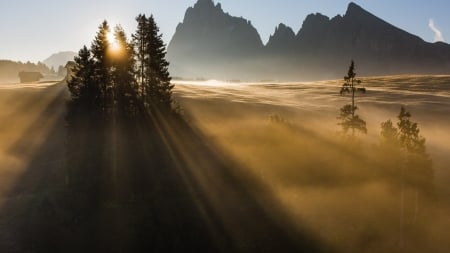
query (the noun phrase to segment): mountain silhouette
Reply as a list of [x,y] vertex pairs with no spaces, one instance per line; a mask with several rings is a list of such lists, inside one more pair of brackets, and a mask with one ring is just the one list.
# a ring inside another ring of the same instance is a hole
[[271,53],[278,54],[288,53],[295,48],[296,36],[296,35],[293,30],[289,27],[282,23],[280,23],[276,28],[274,34],[270,37],[268,42],[266,45],[267,51]]
[[223,11],[219,2],[216,6],[212,0],[200,0],[193,7],[188,8],[183,22],[178,25],[176,32],[168,47],[168,58],[172,64],[171,72],[174,76],[230,79],[257,80],[266,79],[287,80],[340,78],[352,58],[356,61],[359,75],[422,74],[443,74],[450,73],[450,45],[441,42],[429,43],[416,36],[398,28],[377,17],[354,3],[350,3],[345,14],[330,18],[319,13],[308,15],[297,34],[283,23],[278,26],[266,45],[262,43],[259,34],[249,21],[235,17]]
[[58,67],[61,66],[65,66],[68,61],[73,61],[74,57],[78,54],[75,52],[70,51],[66,51],[64,52],[60,52],[53,54],[42,62],[47,65],[50,69],[52,67],[56,70],[58,70]]
[[[245,60],[252,59],[261,55],[264,46],[259,34],[249,21],[243,18],[234,17],[228,14],[223,11],[220,2],[215,6],[212,0],[199,0],[194,6],[187,9],[183,22],[177,26],[176,32],[168,46],[168,53],[167,57],[171,63],[172,67],[171,71],[176,75],[198,75],[195,77],[222,77],[235,74],[241,67],[245,66]],[[212,74],[209,76],[206,71]]]

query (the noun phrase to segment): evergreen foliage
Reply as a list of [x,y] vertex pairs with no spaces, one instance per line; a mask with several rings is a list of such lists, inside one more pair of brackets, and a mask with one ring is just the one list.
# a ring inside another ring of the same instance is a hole
[[147,106],[157,107],[160,109],[170,109],[172,104],[172,93],[173,85],[170,83],[171,79],[168,69],[169,63],[165,60],[166,52],[166,47],[162,39],[162,35],[160,33],[153,16],[147,17],[141,14],[136,18],[138,25],[136,32],[133,36],[134,44],[137,50],[138,72],[138,78],[143,99],[144,104]]
[[[382,149],[389,153],[389,159],[396,170],[400,184],[400,199],[401,221],[402,228],[407,221],[417,222],[418,217],[421,196],[425,195],[433,197],[434,193],[433,172],[432,163],[427,153],[425,144],[426,142],[425,138],[420,135],[420,130],[417,123],[411,121],[411,114],[402,107],[398,116],[397,128],[395,127],[391,120],[381,123]],[[413,201],[408,201],[408,193],[413,196]],[[407,209],[410,210],[409,212],[404,211]]]
[[352,60],[347,74],[344,78],[344,83],[341,88],[340,94],[343,95],[346,93],[351,93],[352,97],[352,103],[343,106],[340,110],[340,116],[337,118],[342,121],[337,125],[341,125],[344,133],[346,133],[350,130],[352,130],[352,135],[355,135],[355,130],[359,131],[363,133],[367,133],[366,122],[357,115],[354,114],[358,108],[355,104],[355,92],[359,91],[365,93],[365,88],[358,88],[358,85],[361,84],[361,80],[356,79],[355,66],[354,61]]
[[79,52],[75,59],[75,66],[72,70],[75,74],[68,82],[68,87],[72,97],[72,101],[81,104],[85,106],[94,106],[96,101],[99,99],[97,97],[100,93],[99,86],[95,84],[94,75],[94,63],[90,51],[85,45]]
[[171,79],[168,69],[169,63],[165,60],[166,49],[157,25],[152,16],[139,15],[136,19],[138,24],[137,31],[132,37],[132,42],[129,41],[122,27],[116,26],[112,37],[109,25],[105,20],[100,26],[89,50],[86,46],[80,50],[78,55],[75,59],[75,65],[73,69],[73,78],[67,82],[74,104],[95,108],[106,114],[113,113],[120,113],[128,115],[135,115],[139,113],[144,113],[149,109],[172,111],[172,90],[174,86],[170,83]]

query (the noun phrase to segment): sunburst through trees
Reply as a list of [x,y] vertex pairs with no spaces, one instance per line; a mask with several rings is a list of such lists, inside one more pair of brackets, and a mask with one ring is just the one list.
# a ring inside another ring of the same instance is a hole
[[73,104],[94,109],[103,113],[119,113],[129,115],[134,115],[152,110],[170,111],[172,104],[172,90],[174,86],[170,83],[171,79],[168,70],[169,63],[165,60],[166,48],[158,27],[152,16],[139,15],[136,19],[138,23],[137,33],[132,36],[133,40],[129,41],[124,30],[121,26],[116,26],[112,32],[106,20],[101,24],[90,49],[83,47],[76,58],[72,77],[68,82]]

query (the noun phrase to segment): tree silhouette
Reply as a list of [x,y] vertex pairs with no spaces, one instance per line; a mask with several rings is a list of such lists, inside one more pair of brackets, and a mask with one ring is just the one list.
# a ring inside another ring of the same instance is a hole
[[407,153],[424,155],[426,154],[425,143],[426,140],[420,135],[420,131],[418,127],[418,124],[410,121],[411,115],[410,113],[406,111],[404,107],[401,107],[401,110],[398,116],[399,121],[397,125],[399,129],[399,139],[400,143]]
[[96,83],[94,77],[94,63],[91,57],[91,53],[89,49],[85,46],[79,51],[78,56],[74,57],[75,63],[73,71],[74,75],[68,82],[68,87],[72,97],[72,101],[76,103],[91,107],[95,105],[97,100],[97,97],[100,93],[99,87]]
[[357,130],[363,133],[367,133],[366,122],[357,115],[354,114],[358,108],[355,104],[355,92],[359,91],[365,93],[365,88],[357,87],[362,82],[358,79],[356,77],[354,61],[352,60],[349,68],[347,76],[344,77],[344,83],[341,88],[340,93],[342,96],[346,93],[351,93],[352,103],[345,105],[340,109],[340,116],[337,118],[342,121],[338,124],[342,126],[344,133],[347,133],[351,128],[353,137],[356,129]]
[[140,87],[140,96],[146,94],[146,91],[144,89],[144,83],[148,80],[145,70],[146,68],[145,63],[147,62],[147,58],[149,54],[147,49],[149,49],[147,45],[149,40],[148,33],[148,29],[147,18],[144,14],[140,14],[136,17],[137,25],[136,33],[132,35],[134,47],[136,48],[136,56],[137,72],[136,74],[138,83]]
[[111,72],[113,91],[113,97],[115,108],[119,110],[123,113],[135,113],[137,109],[137,101],[138,97],[137,90],[137,85],[135,77],[136,73],[135,68],[135,53],[133,45],[128,42],[125,32],[121,26],[115,26],[114,36],[118,47],[115,52],[111,52],[111,61],[112,68]]
[[392,121],[390,119],[385,122],[381,123],[381,128],[382,128],[381,132],[382,140],[384,144],[388,144],[390,145],[397,146],[399,143],[397,137],[398,139],[398,129],[394,126]]
[[144,105],[166,110],[171,109],[172,101],[172,93],[173,85],[170,83],[171,79],[168,69],[169,63],[165,60],[166,52],[166,47],[159,32],[159,28],[154,20],[153,16],[147,17],[144,15],[140,15],[136,18],[138,25],[136,32],[133,37],[135,45],[137,49],[138,73],[138,79],[140,83]]
[[382,129],[381,134],[384,143],[390,144],[392,146],[397,147],[402,154],[403,168],[408,171],[407,183],[416,187],[426,188],[430,187],[429,182],[424,181],[431,181],[432,174],[431,161],[426,150],[426,139],[420,135],[420,130],[417,123],[411,121],[411,114],[402,107],[398,116],[397,129],[393,124],[391,120],[381,123]]
[[100,93],[97,98],[97,102],[103,110],[107,110],[108,105],[111,105],[112,97],[111,91],[112,88],[110,68],[111,66],[111,61],[108,57],[108,51],[110,46],[108,40],[108,35],[110,32],[110,28],[106,20],[99,26],[99,30],[91,46],[91,51],[93,63],[94,71],[93,75],[95,84],[100,87]]
[[140,112],[145,114],[148,108],[168,111],[172,110],[172,91],[173,87],[168,69],[169,63],[165,60],[166,49],[157,25],[152,16],[139,15],[136,19],[139,24],[135,35],[134,33],[132,43],[128,41],[126,34],[122,27],[116,26],[114,30],[114,41],[110,41],[110,28],[107,21],[102,22],[89,50],[86,46],[81,49],[75,61],[75,66],[73,70],[73,79],[68,82],[69,90],[72,96],[72,100],[77,103],[95,105],[102,113],[124,113],[130,115]]
[[[416,222],[419,214],[420,198],[420,194],[426,194],[431,197],[434,193],[433,180],[433,173],[431,160],[426,151],[425,138],[420,135],[420,130],[417,123],[410,121],[411,114],[402,106],[398,118],[397,129],[393,124],[391,120],[381,123],[382,129],[381,133],[384,146],[388,149],[390,154],[397,157],[397,161],[396,165],[400,166],[400,223],[401,227],[400,234],[401,245],[403,242],[404,225],[407,219],[406,212],[408,208],[412,214],[410,218],[411,222]],[[412,189],[414,202],[412,203],[406,203],[406,196],[408,188]]]

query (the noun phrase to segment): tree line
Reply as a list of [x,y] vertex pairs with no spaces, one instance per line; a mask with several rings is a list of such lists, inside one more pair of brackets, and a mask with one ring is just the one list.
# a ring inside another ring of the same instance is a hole
[[97,33],[90,47],[84,46],[75,58],[75,63],[72,69],[72,73],[68,81],[68,86],[71,96],[71,103],[77,106],[93,112],[99,112],[103,114],[117,113],[130,116],[146,113],[150,110],[156,110],[168,112],[172,111],[172,91],[173,87],[168,69],[169,63],[165,58],[166,54],[166,47],[153,16],[140,15],[136,16],[137,28],[131,39],[128,39],[124,29],[119,25],[112,30],[106,20],[100,25]]

